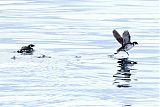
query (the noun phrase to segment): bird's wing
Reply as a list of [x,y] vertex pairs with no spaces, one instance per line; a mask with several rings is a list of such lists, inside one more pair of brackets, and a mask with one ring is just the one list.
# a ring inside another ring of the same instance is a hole
[[21,49],[26,49],[28,47],[26,46],[22,46]]
[[131,37],[128,31],[124,31],[123,36],[123,45],[127,44],[128,43],[132,43],[130,41]]
[[113,30],[113,34],[117,41],[121,44],[123,44],[123,39],[120,35],[116,30]]

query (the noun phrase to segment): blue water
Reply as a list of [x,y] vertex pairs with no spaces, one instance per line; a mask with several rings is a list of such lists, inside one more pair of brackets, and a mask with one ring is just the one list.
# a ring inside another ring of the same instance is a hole
[[[0,3],[0,81],[0,107],[159,107],[160,91],[159,60],[160,56],[159,51],[159,31],[158,0],[129,0],[127,1],[121,0],[116,1],[110,0],[45,0],[1,0]],[[139,44],[129,51],[129,57],[124,53],[122,52],[117,55],[113,56],[113,54],[120,46],[112,35],[112,29],[116,29],[121,35],[125,29],[130,32],[132,41],[137,41]],[[35,44],[35,51],[33,55],[23,55],[14,52],[23,46],[31,43]],[[50,57],[42,58],[38,58],[44,54]],[[11,58],[15,55],[15,59]]]

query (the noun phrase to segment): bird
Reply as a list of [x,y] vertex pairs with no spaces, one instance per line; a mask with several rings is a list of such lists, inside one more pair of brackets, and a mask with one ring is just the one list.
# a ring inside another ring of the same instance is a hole
[[138,44],[137,42],[131,42],[131,37],[128,30],[125,30],[122,35],[122,36],[115,30],[113,30],[113,35],[116,39],[122,46],[118,49],[117,48],[117,52],[113,54],[117,54],[121,51],[122,51],[126,52],[129,57],[129,53],[127,51],[134,47],[135,45],[139,45]]
[[32,47],[36,46],[32,44],[27,45],[29,46],[25,46],[21,47],[21,49],[16,52],[20,53],[32,53],[34,51]]

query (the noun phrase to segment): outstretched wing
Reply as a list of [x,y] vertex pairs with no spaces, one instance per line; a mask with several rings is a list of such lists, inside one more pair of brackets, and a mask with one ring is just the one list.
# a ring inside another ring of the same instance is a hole
[[124,31],[123,36],[123,45],[130,43],[131,43],[130,40],[131,37],[128,31],[126,31],[128,30]]
[[113,30],[113,34],[117,41],[121,44],[123,44],[123,39],[120,35],[116,30]]

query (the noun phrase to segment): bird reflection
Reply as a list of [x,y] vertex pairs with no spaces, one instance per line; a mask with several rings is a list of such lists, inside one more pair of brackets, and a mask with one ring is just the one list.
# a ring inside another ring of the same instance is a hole
[[123,87],[130,87],[131,75],[131,71],[136,69],[132,69],[129,67],[135,66],[133,65],[137,64],[137,62],[129,60],[127,59],[129,58],[119,58],[117,63],[120,64],[117,66],[121,69],[117,70],[117,73],[112,76],[115,78],[115,79],[113,84],[120,88]]

